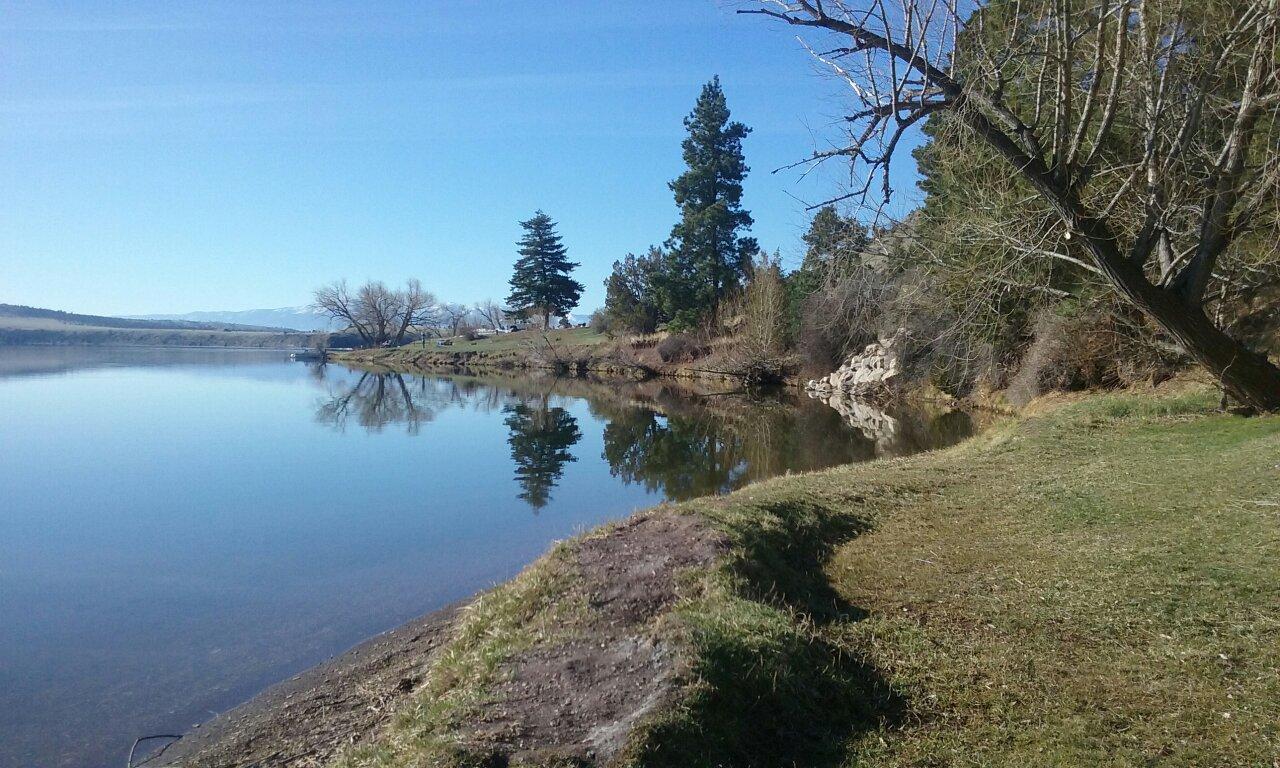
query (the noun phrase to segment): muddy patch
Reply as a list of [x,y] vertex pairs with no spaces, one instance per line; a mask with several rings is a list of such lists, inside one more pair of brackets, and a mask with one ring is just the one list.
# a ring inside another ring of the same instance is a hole
[[494,690],[494,701],[472,732],[477,742],[496,748],[497,762],[542,763],[558,760],[584,764],[606,764],[620,751],[633,727],[671,698],[675,691],[677,667],[675,650],[652,631],[654,623],[677,601],[677,577],[683,569],[709,565],[728,547],[722,536],[695,517],[659,515],[635,518],[606,533],[580,542],[575,551],[579,580],[575,587],[586,600],[589,612],[574,639],[525,653],[510,662],[503,682]]

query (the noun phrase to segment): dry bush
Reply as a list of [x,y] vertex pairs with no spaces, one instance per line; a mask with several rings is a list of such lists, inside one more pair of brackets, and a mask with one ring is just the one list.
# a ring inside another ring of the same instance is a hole
[[791,350],[789,304],[787,287],[778,268],[767,261],[758,265],[744,290],[723,305],[728,311],[722,313],[721,327],[711,346],[720,369],[742,378],[747,385],[767,385],[781,382],[797,370],[795,356]]
[[608,314],[603,310],[597,310],[592,313],[588,322],[588,326],[593,330],[606,336],[611,338],[615,336],[615,330]]
[[660,331],[655,333],[633,335],[627,338],[626,344],[635,349],[649,349],[654,348],[669,335]]
[[692,333],[670,334],[656,345],[656,350],[663,363],[684,363],[691,362],[705,355],[707,351],[707,346],[704,340],[697,335]]
[[911,385],[931,384],[953,395],[967,395],[977,386],[991,386],[996,377],[996,347],[981,335],[985,331],[958,317],[928,278],[914,269],[894,272],[861,266],[828,276],[821,288],[809,297],[803,307],[797,344],[805,374],[824,374],[838,367],[873,341],[896,338],[903,366],[903,383]]
[[860,266],[854,268],[828,272],[820,288],[803,301],[796,344],[805,372],[826,373],[838,367],[851,355],[861,351],[866,345],[876,340],[884,328],[886,309],[897,289],[894,278],[872,269]]
[[1057,390],[1071,391],[1084,389],[1124,387],[1146,382],[1157,383],[1171,376],[1176,369],[1185,363],[1185,355],[1169,345],[1160,343],[1141,319],[1115,302],[1071,314],[1050,308],[1039,311],[1032,320],[1032,337],[1006,391],[1006,397],[1013,405],[1023,405],[1042,393]]

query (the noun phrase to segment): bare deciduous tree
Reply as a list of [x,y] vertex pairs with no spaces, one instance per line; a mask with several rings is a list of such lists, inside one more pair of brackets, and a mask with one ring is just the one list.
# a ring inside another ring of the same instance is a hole
[[1262,226],[1274,226],[1280,175],[1280,143],[1276,139],[1280,84],[1276,61],[1280,0],[1246,0],[1209,4],[1154,0],[1002,0],[961,7],[956,0],[872,0],[856,4],[839,0],[757,0],[761,7],[745,10],[830,36],[832,44],[806,45],[812,54],[849,87],[859,105],[847,118],[848,142],[813,154],[806,163],[846,157],[864,172],[861,185],[846,196],[868,201],[878,179],[882,201],[890,196],[889,163],[904,134],[932,115],[944,116],[956,130],[983,143],[1053,213],[1063,229],[1064,248],[1049,255],[1079,261],[1178,342],[1238,400],[1259,410],[1280,410],[1280,369],[1223,332],[1208,318],[1206,303],[1223,292],[1222,262],[1233,246]]
[[370,328],[366,325],[365,315],[358,301],[358,297],[352,295],[345,280],[341,280],[317,289],[314,293],[312,306],[317,310],[340,322],[346,322],[350,328],[354,329],[366,345],[374,344],[373,335]]
[[398,324],[399,311],[401,304],[398,296],[381,281],[368,281],[357,291],[357,306],[361,308],[366,326],[370,328],[374,343],[381,344],[390,340],[390,335]]
[[505,330],[505,320],[509,313],[491,298],[477,303],[473,307],[475,313],[492,328],[496,330]]
[[399,324],[394,341],[397,345],[402,343],[406,332],[412,327],[424,327],[433,324],[438,313],[434,296],[423,288],[419,280],[410,278],[403,290],[399,292]]
[[402,290],[391,290],[381,281],[368,281],[352,293],[344,279],[316,290],[313,297],[313,307],[354,329],[367,346],[376,346],[388,342],[400,344],[409,328],[430,323],[434,312],[435,298],[415,279],[410,279]]
[[448,329],[451,336],[457,336],[473,311],[465,305],[456,303],[451,303],[440,306],[441,327]]

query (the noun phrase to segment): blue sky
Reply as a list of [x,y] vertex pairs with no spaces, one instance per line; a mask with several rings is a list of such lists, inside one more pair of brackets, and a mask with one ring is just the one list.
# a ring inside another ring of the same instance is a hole
[[[769,173],[834,137],[843,97],[840,85],[818,73],[789,30],[761,18],[734,15],[742,3],[695,0],[420,2],[21,3],[0,2],[0,301],[106,314],[273,307],[308,303],[311,289],[334,278],[398,280],[418,276],[442,299],[467,302],[505,296],[519,222],[541,207],[556,219],[585,286],[584,311],[603,303],[602,282],[615,258],[665,239],[677,213],[666,183],[681,171],[682,122],[703,83],[719,73],[735,117],[754,129],[744,145],[752,171],[744,194],[761,244],[797,261],[808,216],[803,205],[839,193],[848,169],[833,165],[802,180],[798,171]],[[915,194],[910,158],[904,151],[895,176],[903,205]]]

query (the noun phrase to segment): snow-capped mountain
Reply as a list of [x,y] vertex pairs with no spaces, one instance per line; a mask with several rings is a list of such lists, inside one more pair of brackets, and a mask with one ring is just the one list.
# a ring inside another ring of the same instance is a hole
[[340,325],[324,315],[315,312],[309,306],[233,311],[198,311],[181,314],[153,314],[128,316],[132,319],[155,320],[176,320],[202,322],[227,323],[277,328],[286,328],[301,331],[334,331],[341,330]]

